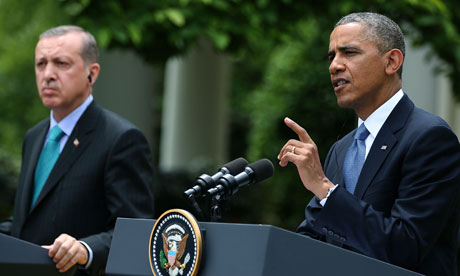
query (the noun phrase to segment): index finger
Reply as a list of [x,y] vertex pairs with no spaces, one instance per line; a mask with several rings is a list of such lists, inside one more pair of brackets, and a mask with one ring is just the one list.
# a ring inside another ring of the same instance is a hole
[[285,124],[298,135],[301,142],[308,143],[313,143],[313,141],[309,135],[308,134],[306,130],[291,119],[287,117],[284,120]]

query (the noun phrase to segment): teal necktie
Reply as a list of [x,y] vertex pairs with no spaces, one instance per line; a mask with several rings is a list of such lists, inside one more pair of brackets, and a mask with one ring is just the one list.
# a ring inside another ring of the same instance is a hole
[[34,184],[34,188],[32,202],[31,206],[35,206],[34,205],[53,167],[59,156],[60,152],[60,140],[64,133],[59,127],[58,124],[51,129],[48,140],[45,146],[42,151],[37,164],[35,172]]
[[349,148],[346,154],[345,160],[344,162],[343,173],[345,184],[347,191],[353,194],[361,171],[365,160],[365,153],[366,151],[365,140],[369,134],[369,132],[365,126],[363,122],[356,132],[353,143]]

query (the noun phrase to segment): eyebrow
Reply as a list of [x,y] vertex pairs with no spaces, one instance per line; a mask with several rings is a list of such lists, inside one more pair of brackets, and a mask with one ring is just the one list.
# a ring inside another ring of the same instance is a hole
[[48,57],[46,55],[42,55],[38,57],[35,57],[36,62],[38,60],[42,60],[44,59],[53,61],[54,60],[70,59],[70,57],[63,55]]

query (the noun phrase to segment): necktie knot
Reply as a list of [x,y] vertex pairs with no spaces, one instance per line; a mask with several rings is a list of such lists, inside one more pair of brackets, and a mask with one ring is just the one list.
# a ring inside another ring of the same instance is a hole
[[64,132],[60,129],[58,125],[55,125],[51,130],[49,136],[49,140],[58,141],[63,136]]
[[363,122],[357,130],[355,135],[355,139],[360,140],[365,140],[369,134],[369,132],[365,126]]

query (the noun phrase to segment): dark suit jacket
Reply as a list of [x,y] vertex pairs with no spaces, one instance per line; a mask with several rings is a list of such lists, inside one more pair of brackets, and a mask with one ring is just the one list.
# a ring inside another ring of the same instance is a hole
[[[96,275],[103,273],[107,259],[114,225],[117,217],[132,217],[153,218],[153,195],[152,182],[153,174],[149,146],[143,134],[130,123],[113,113],[103,109],[93,102],[88,107],[77,123],[39,196],[35,205],[31,208],[30,203],[32,198],[34,173],[49,125],[49,119],[42,121],[27,132],[23,141],[22,164],[15,203],[11,235],[41,245],[49,245],[63,232],[87,243],[94,253],[93,261],[89,273]],[[84,270],[78,270],[77,274],[84,274]]]
[[445,122],[439,118],[415,107],[406,94],[397,105],[384,124],[374,141],[361,172],[354,195],[347,192],[344,187],[342,168],[346,152],[353,140],[355,130],[333,145],[324,164],[326,176],[334,183],[339,185],[328,199],[325,206],[321,208],[317,197],[313,198],[306,208],[306,220],[302,222],[297,231],[381,260],[428,275],[456,275],[457,234],[459,230],[460,208],[460,147],[458,139]]

